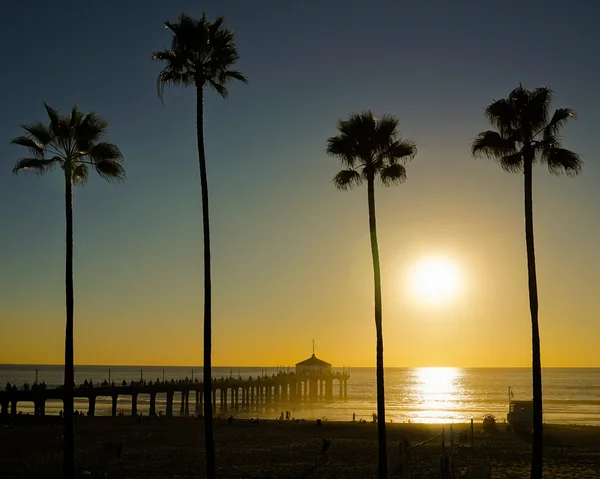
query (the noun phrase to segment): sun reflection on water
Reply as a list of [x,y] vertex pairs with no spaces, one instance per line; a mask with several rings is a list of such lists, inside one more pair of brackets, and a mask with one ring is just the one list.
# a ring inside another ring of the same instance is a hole
[[455,415],[453,411],[456,403],[462,396],[461,386],[462,370],[458,368],[444,367],[429,367],[427,368],[419,368],[414,370],[413,395],[419,406],[418,410],[414,411],[414,419],[419,422],[440,423],[453,422]]

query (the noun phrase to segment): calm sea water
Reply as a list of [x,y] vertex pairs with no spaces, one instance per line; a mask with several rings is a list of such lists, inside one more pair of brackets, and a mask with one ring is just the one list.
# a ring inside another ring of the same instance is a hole
[[[508,405],[508,386],[512,387],[515,399],[531,399],[531,374],[529,368],[501,369],[420,368],[385,368],[387,419],[396,422],[426,422],[430,423],[467,422],[472,418],[479,421],[484,414],[493,414],[502,421],[506,416]],[[600,425],[600,369],[557,369],[544,369],[544,419],[546,423]],[[371,414],[376,411],[376,377],[374,368],[351,368],[347,400],[313,404],[282,404],[258,410],[233,412],[236,417],[276,418],[281,411],[290,410],[295,418],[315,419],[325,417],[329,420],[350,421],[354,412],[358,418],[370,419]],[[44,381],[49,388],[62,384],[63,370],[61,366],[0,365],[0,388],[8,382],[20,386],[26,382],[33,384],[38,369],[38,381]],[[111,366],[111,381],[138,381],[141,375],[148,381],[164,377],[178,379],[192,376],[192,367],[127,367]],[[276,368],[218,367],[212,369],[214,377],[241,376],[245,378],[265,373],[269,375],[276,373]],[[109,378],[109,366],[78,366],[75,371],[76,383],[81,383],[86,379],[97,383]],[[96,405],[97,415],[109,415],[111,407],[110,398],[98,398]],[[130,397],[121,397],[117,409],[126,414],[130,412]],[[139,395],[138,408],[146,414],[149,408],[149,396]],[[49,401],[46,410],[48,414],[58,414],[62,403]],[[22,403],[19,408],[24,413],[33,413],[33,403]],[[157,411],[165,409],[166,397],[157,395]],[[87,400],[76,400],[75,408],[87,412]],[[201,377],[202,368],[194,368],[194,377]],[[334,397],[337,393],[337,381],[334,386]]]

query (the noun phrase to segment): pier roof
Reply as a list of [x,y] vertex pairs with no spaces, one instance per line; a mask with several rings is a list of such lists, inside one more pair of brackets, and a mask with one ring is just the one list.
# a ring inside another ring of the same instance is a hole
[[313,353],[311,357],[303,361],[296,364],[296,366],[331,366],[331,364],[327,362],[317,358],[314,353]]

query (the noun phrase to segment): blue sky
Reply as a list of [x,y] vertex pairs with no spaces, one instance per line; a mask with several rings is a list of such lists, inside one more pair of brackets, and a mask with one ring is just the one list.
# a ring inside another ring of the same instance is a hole
[[[288,364],[304,358],[315,337],[325,358],[339,364],[372,365],[374,361],[371,272],[365,191],[337,192],[330,181],[340,165],[324,154],[325,140],[335,133],[336,120],[366,108],[400,117],[402,134],[417,141],[419,151],[402,186],[377,192],[378,221],[383,268],[385,321],[389,365],[528,365],[529,351],[521,177],[504,173],[495,164],[470,158],[469,144],[479,131],[487,129],[482,109],[522,82],[530,88],[548,84],[555,90],[554,105],[575,108],[580,118],[565,128],[565,145],[581,154],[586,163],[581,178],[554,178],[541,166],[535,173],[535,224],[539,267],[542,339],[548,365],[600,365],[600,356],[590,338],[599,333],[596,297],[600,266],[595,239],[600,232],[597,214],[599,169],[594,142],[600,125],[597,7],[591,2],[504,2],[487,5],[472,1],[372,2],[347,1],[315,2],[170,2],[109,0],[102,2],[38,2],[35,8],[14,2],[4,6],[5,24],[0,34],[5,70],[0,79],[1,104],[0,235],[0,362],[61,362],[64,335],[64,222],[62,177],[56,172],[43,177],[11,175],[12,164],[22,153],[9,140],[20,134],[19,125],[44,119],[43,101],[66,112],[77,102],[83,111],[95,111],[110,122],[109,138],[123,150],[128,182],[115,186],[94,178],[75,194],[76,361],[87,363],[198,364],[201,357],[202,282],[200,198],[195,131],[195,97],[192,89],[167,89],[163,106],[156,96],[156,76],[161,66],[151,61],[151,53],[169,45],[170,37],[162,23],[184,12],[197,16],[223,14],[236,34],[241,57],[238,66],[249,78],[249,84],[232,86],[227,101],[207,91],[205,125],[214,257],[215,364]],[[414,260],[434,254],[452,257],[465,273],[463,294],[442,309],[416,304],[406,293],[405,274]],[[508,358],[503,344],[464,351],[487,331],[514,345]],[[567,360],[557,354],[560,347],[573,352]],[[462,346],[443,350],[449,340]]]

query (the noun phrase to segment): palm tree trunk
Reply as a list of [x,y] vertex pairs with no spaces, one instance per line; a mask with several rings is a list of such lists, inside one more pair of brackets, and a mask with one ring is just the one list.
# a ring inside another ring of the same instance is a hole
[[73,322],[74,304],[73,281],[73,212],[71,172],[66,166],[65,173],[65,201],[66,223],[66,266],[65,270],[66,322],[64,373],[64,397],[63,401],[64,411],[64,440],[63,462],[64,478],[71,479],[75,478],[74,437],[73,417],[74,409],[74,369]]
[[376,331],[376,366],[377,388],[377,413],[378,447],[378,479],[388,479],[387,447],[385,417],[384,373],[383,358],[382,308],[381,285],[379,255],[376,228],[376,223],[374,189],[374,176],[370,174],[367,181],[368,185],[368,199],[369,221],[372,254],[374,274],[375,321]]
[[208,187],[203,132],[203,83],[197,81],[196,85],[197,95],[197,138],[201,184],[202,208],[204,255],[204,344],[203,371],[204,407],[205,444],[206,464],[206,474],[208,479],[216,479],[215,448],[213,425],[212,400],[211,357],[211,341],[212,333],[211,310],[211,264],[210,231],[208,197]]
[[539,327],[538,318],[538,296],[534,244],[533,221],[532,188],[532,158],[526,157],[524,163],[525,209],[525,223],[528,275],[529,297],[532,327],[532,368],[533,390],[533,435],[532,456],[531,479],[541,479],[543,463],[543,419],[542,386],[541,359]]

